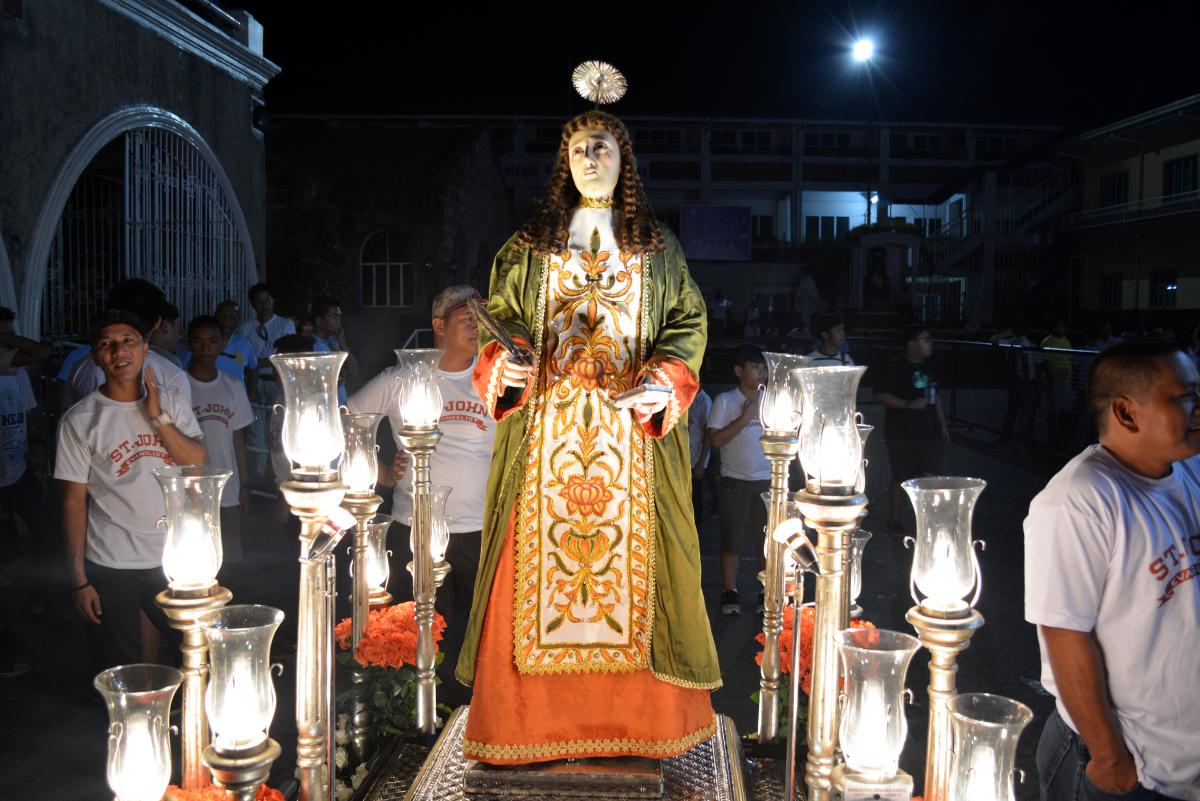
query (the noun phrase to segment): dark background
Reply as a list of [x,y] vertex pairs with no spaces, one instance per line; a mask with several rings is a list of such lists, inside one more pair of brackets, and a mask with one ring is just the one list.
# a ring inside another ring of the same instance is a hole
[[[1198,80],[1187,3],[866,2],[614,3],[502,4],[446,4],[444,13],[411,3],[380,11],[380,4],[338,3],[298,11],[295,2],[247,0],[239,2],[265,25],[265,55],[284,69],[266,88],[267,112],[569,114],[585,108],[568,84],[571,67],[588,57],[609,60],[626,73],[631,91],[613,110],[619,114],[836,118],[865,118],[967,122],[1062,124],[1074,128],[1116,120],[1197,92]],[[878,50],[869,75],[847,55],[849,44],[858,35],[873,35]]]

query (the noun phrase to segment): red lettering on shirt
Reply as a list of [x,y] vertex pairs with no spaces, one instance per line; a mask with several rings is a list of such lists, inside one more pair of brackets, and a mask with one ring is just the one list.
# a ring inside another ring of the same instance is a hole
[[131,469],[132,465],[143,458],[150,457],[155,457],[160,459],[168,466],[173,466],[175,463],[168,452],[164,451],[146,450],[142,450],[135,453],[119,467],[116,473],[117,478],[123,476]]
[[1193,564],[1175,575],[1166,586],[1164,594],[1158,600],[1158,607],[1160,608],[1173,598],[1177,587],[1182,584],[1200,575],[1200,564]]
[[486,431],[486,427],[482,419],[470,415],[452,414],[443,414],[440,418],[439,423],[444,423],[452,421],[462,421],[470,423],[476,426],[482,431]]

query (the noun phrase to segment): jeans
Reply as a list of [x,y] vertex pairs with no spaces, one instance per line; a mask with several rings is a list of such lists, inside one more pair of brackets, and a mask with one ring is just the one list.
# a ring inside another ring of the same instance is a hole
[[[252,400],[255,419],[253,423],[245,429],[245,444],[248,475],[239,477],[243,483],[270,483],[267,469],[270,464],[269,433],[272,406],[281,400],[282,391],[278,383],[260,376],[256,384],[254,396]],[[286,477],[276,477],[277,481],[286,480]]]
[[1108,793],[1096,787],[1085,775],[1085,769],[1090,757],[1082,740],[1065,722],[1056,710],[1046,722],[1038,746],[1036,758],[1039,776],[1040,801],[1171,801],[1167,797],[1143,787],[1140,783],[1126,793]]

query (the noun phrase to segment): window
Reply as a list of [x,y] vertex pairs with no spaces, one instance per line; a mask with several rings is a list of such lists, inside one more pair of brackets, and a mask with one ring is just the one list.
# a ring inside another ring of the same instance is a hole
[[1163,169],[1163,196],[1172,195],[1195,191],[1197,187],[1197,156],[1185,157],[1164,162]]
[[775,238],[773,224],[774,218],[769,215],[752,215],[752,225],[753,239],[757,242],[772,242]]
[[1129,173],[1125,171],[1102,176],[1100,183],[1100,207],[1107,207],[1121,205],[1128,202]]
[[931,151],[940,149],[941,145],[941,136],[938,134],[914,134],[912,138],[913,142],[913,149],[920,150]]
[[635,145],[639,148],[661,152],[676,152],[681,150],[682,135],[680,129],[674,128],[669,129],[663,128],[641,128],[634,131]]
[[751,153],[768,153],[771,149],[771,132],[766,130],[740,131],[741,148],[742,152]]
[[850,132],[827,132],[806,132],[805,143],[806,148],[819,149],[845,149],[850,147]]
[[1176,271],[1170,270],[1168,271],[1155,271],[1151,272],[1150,291],[1150,305],[1160,307],[1175,307],[1178,291],[1178,280]]
[[850,217],[820,216],[806,216],[805,221],[805,241],[840,238],[848,234],[850,225]]
[[734,152],[737,147],[737,132],[732,130],[713,130],[711,136],[711,144],[713,152],[724,153]]
[[380,232],[368,238],[361,250],[361,305],[365,307],[407,307],[413,304],[413,267],[401,237],[387,232]]
[[1119,272],[1099,274],[1098,301],[1100,308],[1120,308],[1122,300],[1123,280],[1123,274]]

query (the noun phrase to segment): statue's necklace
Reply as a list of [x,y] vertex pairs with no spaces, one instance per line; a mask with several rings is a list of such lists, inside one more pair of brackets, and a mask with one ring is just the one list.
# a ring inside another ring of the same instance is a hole
[[610,209],[614,207],[614,200],[612,196],[608,196],[599,198],[593,198],[581,196],[579,204],[579,208],[598,209]]

